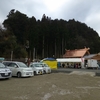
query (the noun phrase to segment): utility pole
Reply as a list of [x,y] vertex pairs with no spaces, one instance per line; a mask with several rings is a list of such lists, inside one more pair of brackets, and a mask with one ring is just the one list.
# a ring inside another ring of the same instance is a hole
[[13,58],[13,51],[11,51],[11,62]]
[[43,49],[42,54],[43,59],[44,57],[44,35],[43,37],[43,47],[42,51]]
[[33,59],[35,59],[35,48],[33,48]]

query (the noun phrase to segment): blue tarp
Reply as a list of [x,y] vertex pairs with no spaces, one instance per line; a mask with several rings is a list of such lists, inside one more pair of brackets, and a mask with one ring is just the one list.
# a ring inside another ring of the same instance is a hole
[[42,60],[47,60],[54,61],[57,59],[53,58],[45,58]]

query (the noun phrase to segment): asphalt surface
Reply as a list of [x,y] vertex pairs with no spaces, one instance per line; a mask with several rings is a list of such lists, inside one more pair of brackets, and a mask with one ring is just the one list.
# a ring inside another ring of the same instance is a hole
[[79,69],[73,68],[60,68],[56,69],[52,69],[52,72],[55,73],[62,72],[66,73],[70,73],[74,71],[81,71],[90,72],[94,72],[96,76],[100,76],[100,69],[87,69],[83,68]]

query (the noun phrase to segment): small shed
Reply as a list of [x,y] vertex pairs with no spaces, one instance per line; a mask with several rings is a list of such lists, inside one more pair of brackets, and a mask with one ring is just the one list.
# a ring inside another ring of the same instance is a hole
[[54,58],[45,58],[41,61],[47,64],[51,69],[57,69],[57,60]]

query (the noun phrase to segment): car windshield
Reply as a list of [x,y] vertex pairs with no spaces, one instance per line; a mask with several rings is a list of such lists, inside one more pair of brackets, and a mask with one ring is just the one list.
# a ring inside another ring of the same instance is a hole
[[38,63],[36,64],[32,64],[36,67],[42,67],[42,65]]
[[48,67],[48,65],[46,64],[43,65],[46,67]]
[[40,66],[48,67],[48,65],[44,63],[39,63],[42,65]]
[[1,63],[0,64],[0,68],[5,68],[5,65]]
[[17,62],[17,63],[20,67],[27,68],[27,65],[21,62]]

